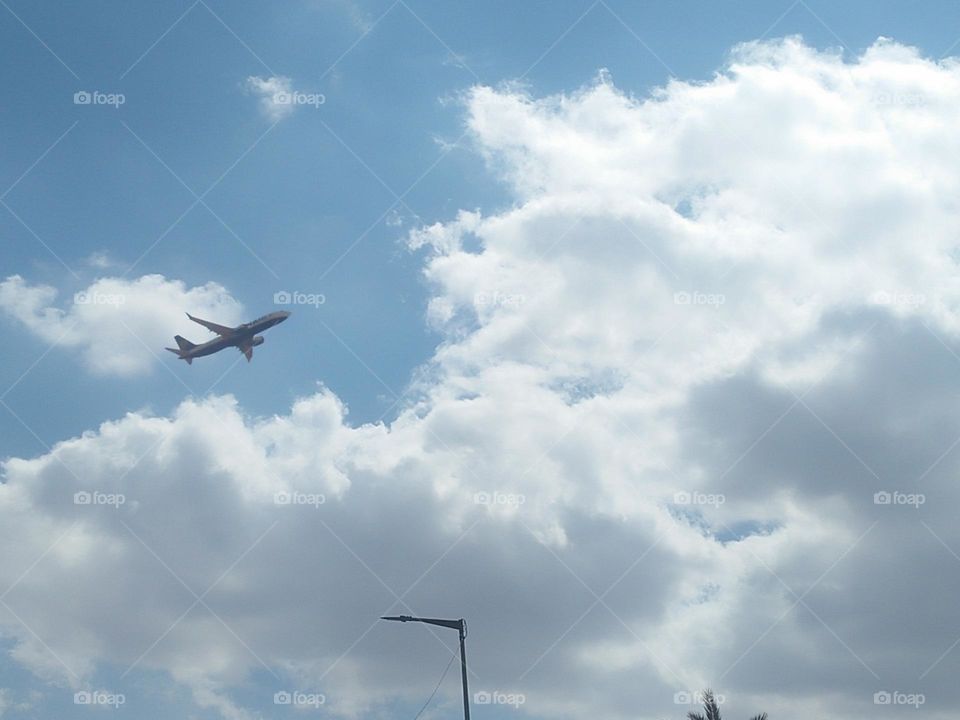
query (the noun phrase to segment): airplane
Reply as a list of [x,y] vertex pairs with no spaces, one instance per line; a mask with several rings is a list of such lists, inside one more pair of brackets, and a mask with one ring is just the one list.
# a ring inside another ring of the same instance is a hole
[[227,347],[237,347],[246,357],[248,362],[252,359],[254,347],[263,344],[264,338],[257,334],[282,322],[292,314],[287,311],[278,311],[261,317],[251,322],[232,328],[197,318],[186,312],[189,319],[216,333],[219,337],[201,344],[195,344],[177,334],[174,338],[179,348],[165,348],[190,364],[195,358],[213,354]]

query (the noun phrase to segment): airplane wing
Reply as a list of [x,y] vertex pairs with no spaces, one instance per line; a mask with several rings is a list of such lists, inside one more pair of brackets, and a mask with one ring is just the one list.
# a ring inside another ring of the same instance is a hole
[[249,363],[252,359],[253,355],[253,344],[246,344],[239,347],[243,353],[248,361]]
[[197,318],[187,313],[187,317],[193,321],[205,327],[215,333],[221,336],[226,336],[230,335],[234,332],[234,328],[224,326],[208,321]]

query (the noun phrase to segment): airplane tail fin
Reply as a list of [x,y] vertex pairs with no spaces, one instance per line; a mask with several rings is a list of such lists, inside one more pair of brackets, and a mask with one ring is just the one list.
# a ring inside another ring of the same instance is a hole
[[178,355],[179,358],[187,361],[187,363],[192,365],[192,357],[184,354],[196,346],[195,344],[178,335],[174,337],[179,348],[164,348],[167,350]]
[[196,345],[183,337],[179,335],[175,335],[175,340],[180,350],[188,350],[193,349]]

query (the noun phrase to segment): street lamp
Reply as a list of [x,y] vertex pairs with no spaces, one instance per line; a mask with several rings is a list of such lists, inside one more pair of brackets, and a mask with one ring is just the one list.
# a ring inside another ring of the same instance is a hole
[[420,618],[407,615],[400,616],[382,616],[381,619],[392,621],[407,622],[417,622],[445,627],[458,630],[459,640],[463,698],[464,720],[470,720],[470,711],[468,689],[467,670],[465,652],[465,638],[467,634],[467,627],[466,622],[463,618],[456,620],[451,620],[427,618]]

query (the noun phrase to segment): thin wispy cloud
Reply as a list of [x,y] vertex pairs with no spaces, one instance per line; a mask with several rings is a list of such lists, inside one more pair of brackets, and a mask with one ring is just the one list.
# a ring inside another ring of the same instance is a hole
[[325,97],[322,93],[310,92],[305,92],[295,89],[290,78],[282,76],[259,77],[251,76],[246,79],[244,86],[247,91],[258,99],[258,104],[260,111],[265,118],[272,122],[278,122],[290,116],[298,107],[303,106],[317,108],[325,103]]

